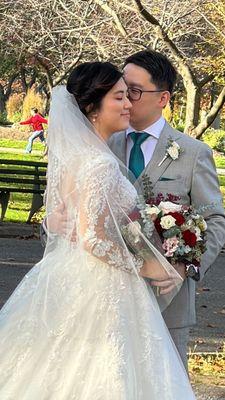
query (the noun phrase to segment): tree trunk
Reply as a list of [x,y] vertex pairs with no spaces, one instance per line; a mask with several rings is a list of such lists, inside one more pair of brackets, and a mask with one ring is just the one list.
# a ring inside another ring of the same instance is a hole
[[186,91],[187,95],[186,100],[186,112],[185,125],[184,132],[192,136],[192,132],[194,128],[198,125],[199,120],[200,106],[201,92],[201,88],[195,85],[191,82],[190,81],[186,83]]
[[225,88],[224,86],[216,101],[211,109],[204,119],[192,132],[192,136],[198,139],[200,139],[203,134],[205,131],[212,123],[215,119],[219,112],[222,108],[225,103]]
[[24,93],[27,93],[27,86],[26,77],[25,68],[22,68],[21,66],[20,73],[21,83],[23,90]]
[[3,86],[0,84],[0,113],[3,113],[5,110],[5,99]]

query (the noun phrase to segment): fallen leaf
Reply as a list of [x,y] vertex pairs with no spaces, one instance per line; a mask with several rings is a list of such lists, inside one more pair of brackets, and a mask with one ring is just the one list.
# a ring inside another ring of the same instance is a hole
[[216,313],[225,315],[225,309],[223,309],[216,312]]
[[213,324],[209,323],[208,325],[207,323],[207,327],[214,328],[218,327],[217,326]]
[[199,287],[197,290],[200,292],[210,291],[212,289],[205,287]]
[[199,339],[195,341],[196,343],[201,344],[205,344],[206,342],[206,341],[202,339]]

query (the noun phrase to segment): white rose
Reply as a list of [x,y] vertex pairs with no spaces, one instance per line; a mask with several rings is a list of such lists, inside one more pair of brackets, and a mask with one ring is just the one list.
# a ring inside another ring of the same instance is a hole
[[203,219],[200,223],[199,225],[201,230],[204,231],[208,230],[207,229],[207,224],[205,220]]
[[170,157],[174,160],[176,160],[179,156],[179,151],[178,147],[173,145],[174,146],[169,147],[167,150],[168,153]]
[[195,232],[197,239],[197,241],[201,241],[202,240],[201,235],[201,229],[199,227],[195,227]]
[[146,209],[146,214],[151,215],[155,214],[157,215],[162,211],[156,206],[148,206]]
[[180,212],[182,208],[182,206],[168,201],[164,202],[161,201],[158,207],[159,207],[159,209],[163,211],[164,214],[166,214],[170,212]]
[[161,219],[160,224],[163,229],[169,229],[174,226],[176,225],[176,219],[173,217],[169,215],[167,216],[163,216]]

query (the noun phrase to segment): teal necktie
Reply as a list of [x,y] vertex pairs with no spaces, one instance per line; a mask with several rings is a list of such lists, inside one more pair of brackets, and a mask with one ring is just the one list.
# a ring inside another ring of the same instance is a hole
[[130,153],[129,164],[129,169],[132,171],[136,178],[138,178],[140,174],[141,174],[145,167],[145,165],[144,156],[141,148],[141,144],[149,137],[149,134],[145,132],[131,132],[129,135],[131,138],[133,142],[133,146]]

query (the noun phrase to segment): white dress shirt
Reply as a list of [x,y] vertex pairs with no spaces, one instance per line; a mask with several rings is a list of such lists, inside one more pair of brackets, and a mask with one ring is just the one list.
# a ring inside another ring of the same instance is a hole
[[[149,134],[149,138],[148,138],[141,144],[141,148],[144,156],[145,164],[145,168],[151,159],[157,143],[165,124],[165,119],[161,116],[156,122],[140,132],[145,132]],[[129,166],[129,163],[130,153],[133,146],[133,142],[131,138],[129,137],[129,133],[134,132],[139,132],[130,126],[127,130],[126,133],[127,143],[126,150],[126,154],[127,166]]]

